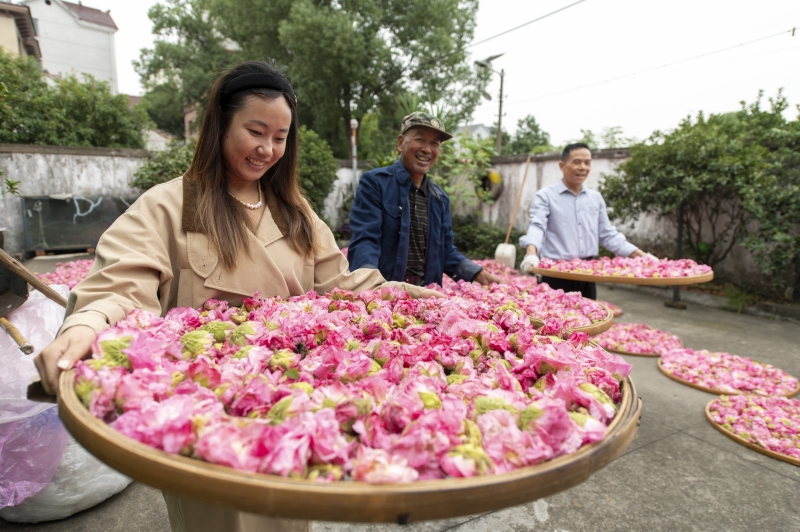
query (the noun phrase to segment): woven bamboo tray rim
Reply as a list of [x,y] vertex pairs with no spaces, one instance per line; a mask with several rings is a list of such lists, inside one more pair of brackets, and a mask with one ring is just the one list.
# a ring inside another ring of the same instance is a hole
[[659,286],[668,286],[698,284],[711,281],[714,277],[713,271],[703,275],[686,277],[662,278],[636,278],[606,276],[572,273],[539,268],[531,268],[532,273],[556,278],[579,281],[602,283],[627,284],[636,285]]
[[[574,332],[582,332],[586,333],[591,337],[606,331],[613,325],[614,319],[613,312],[605,306],[601,305],[607,312],[606,317],[602,320],[588,325],[575,328],[568,328],[566,331],[566,336]],[[530,318],[532,323],[538,327],[544,326],[544,322],[541,318]]]
[[[716,395],[758,395],[751,392],[743,391],[727,391],[709,388],[689,382],[676,376],[663,368],[661,359],[660,357],[657,363],[659,370],[667,377],[677,382],[704,392]],[[800,380],[793,391],[787,394],[780,395],[784,397],[790,398],[800,393]]]
[[796,466],[800,466],[800,460],[786,455],[769,450],[745,440],[733,432],[728,430],[713,420],[710,409],[711,405],[719,398],[710,401],[705,408],[705,413],[706,417],[713,427],[729,438],[742,445],[755,451],[775,459],[789,463]]
[[603,348],[610,352],[623,355],[656,358],[658,358],[662,355],[655,353],[634,353],[621,350],[610,349],[608,348]]
[[157,450],[118,433],[105,423],[91,415],[78,398],[74,389],[74,369],[62,373],[60,379],[59,414],[64,424],[76,440],[100,460],[132,478],[174,494],[237,510],[284,518],[357,522],[408,522],[453,517],[491,511],[527,502],[556,493],[577,485],[622,454],[636,434],[641,413],[641,402],[630,377],[623,381],[617,415],[610,425],[605,440],[585,446],[572,454],[502,474],[459,479],[452,478],[401,484],[370,484],[363,482],[316,483],[306,480],[247,472]]

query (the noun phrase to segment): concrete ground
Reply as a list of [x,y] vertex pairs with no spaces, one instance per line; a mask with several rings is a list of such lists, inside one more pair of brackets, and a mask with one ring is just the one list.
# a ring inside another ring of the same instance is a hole
[[[800,468],[757,453],[733,442],[710,426],[704,415],[704,407],[714,396],[686,387],[663,376],[656,367],[656,358],[626,357],[634,366],[633,377],[644,405],[639,434],[623,455],[582,484],[564,492],[531,503],[482,515],[404,525],[360,525],[349,523],[316,522],[314,532],[374,531],[381,532],[487,531],[588,532],[613,531],[800,531]],[[620,322],[641,322],[677,334],[687,347],[726,351],[767,362],[800,376],[800,325],[691,305],[684,311],[666,308],[659,299],[639,293],[600,287],[597,295],[624,308]],[[11,524],[0,520],[0,530],[48,532],[85,531],[122,532],[169,531],[165,505],[159,491],[134,481],[130,487],[96,507],[62,521],[32,525]]]

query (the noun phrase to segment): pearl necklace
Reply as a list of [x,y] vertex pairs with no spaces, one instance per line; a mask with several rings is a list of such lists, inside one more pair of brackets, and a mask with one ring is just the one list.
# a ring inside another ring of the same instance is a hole
[[238,198],[229,190],[229,194],[237,201],[245,207],[249,209],[254,210],[261,208],[262,204],[260,185],[258,188],[258,202],[254,204],[247,203],[243,201]]

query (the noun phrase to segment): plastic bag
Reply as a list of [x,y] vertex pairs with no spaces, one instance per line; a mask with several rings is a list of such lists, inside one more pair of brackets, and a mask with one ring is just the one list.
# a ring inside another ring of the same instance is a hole
[[71,436],[67,436],[69,440],[60,463],[49,484],[37,494],[24,500],[20,504],[0,509],[0,516],[7,521],[35,523],[65,518],[78,512],[92,507],[127,487],[132,480],[102,463],[77,443]]
[[65,449],[69,436],[58,417],[57,408],[51,408],[34,416],[0,424],[0,508],[19,504],[25,499],[38,493],[47,486],[58,467]]
[[[28,401],[26,397],[27,387],[37,372],[32,359],[54,339],[64,319],[64,309],[37,291],[32,291],[28,300],[7,317],[35,348],[33,355],[24,355],[13,340],[4,331],[0,331],[0,449],[0,516],[9,521],[36,522],[63,518],[95,505],[125,488],[132,480],[98,461],[70,437],[60,420],[55,405]],[[69,293],[68,288],[63,285],[50,285],[65,298]]]
[[[37,372],[33,362],[33,357],[53,341],[64,319],[64,308],[47,298],[39,291],[32,291],[27,301],[19,308],[8,314],[6,318],[15,325],[34,347],[34,354],[24,355],[12,338],[0,329],[0,365],[3,369],[0,373],[0,423],[6,423],[30,417],[53,407],[53,404],[31,402],[26,399],[27,387]],[[51,287],[63,296],[68,297],[69,291],[66,285],[51,285]]]

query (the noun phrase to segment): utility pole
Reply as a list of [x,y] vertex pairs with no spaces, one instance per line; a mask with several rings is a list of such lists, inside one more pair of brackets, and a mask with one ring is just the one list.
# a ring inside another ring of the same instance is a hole
[[504,69],[501,69],[500,74],[500,83],[499,106],[498,123],[497,127],[496,142],[496,153],[498,156],[501,155],[502,145],[502,129],[501,125],[503,113],[503,100],[504,78]]
[[353,181],[354,185],[358,181],[357,166],[357,137],[358,121],[354,118],[350,119],[351,137],[351,143],[352,147],[351,152],[352,161]]

